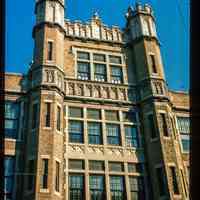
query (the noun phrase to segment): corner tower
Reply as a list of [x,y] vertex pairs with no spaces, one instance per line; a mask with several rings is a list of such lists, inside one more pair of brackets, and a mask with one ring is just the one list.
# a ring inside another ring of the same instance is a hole
[[30,67],[28,74],[29,80],[28,103],[28,121],[26,137],[26,148],[25,173],[28,175],[24,177],[23,196],[21,199],[32,199],[37,200],[50,199],[59,200],[64,199],[64,186],[65,182],[64,175],[64,149],[63,112],[64,90],[64,80],[65,74],[63,69],[64,61],[64,39],[65,35],[64,22],[64,0],[38,0],[35,5],[36,23],[33,29],[34,49],[33,63]]
[[138,103],[141,109],[140,115],[140,119],[143,123],[141,130],[144,136],[145,142],[145,148],[147,159],[147,166],[149,173],[150,182],[149,186],[152,185],[151,192],[152,199],[174,199],[176,198],[187,199],[188,188],[184,188],[182,179],[184,171],[183,162],[181,157],[180,148],[178,143],[176,130],[174,128],[174,116],[172,110],[172,105],[170,101],[166,84],[162,61],[160,50],[160,45],[156,31],[155,20],[152,8],[146,3],[143,8],[140,4],[136,4],[136,8],[129,7],[126,15],[127,21],[124,37],[126,43],[126,47],[131,49],[134,65],[133,67],[136,74],[136,78],[138,95]]

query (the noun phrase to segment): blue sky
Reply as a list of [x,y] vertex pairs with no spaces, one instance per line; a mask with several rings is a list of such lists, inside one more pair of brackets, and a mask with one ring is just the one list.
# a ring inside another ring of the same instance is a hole
[[[157,24],[157,30],[161,44],[161,51],[163,63],[165,71],[166,79],[170,89],[179,90],[189,90],[189,11],[189,0],[140,0],[141,4],[149,3],[153,8]],[[6,0],[7,5],[6,6],[6,71],[11,72],[26,73],[28,69],[28,65],[32,59],[33,49],[32,29],[35,22],[34,10],[35,0],[19,0],[21,1]],[[135,5],[135,0],[66,0],[65,18],[76,20],[86,21],[90,19],[94,11],[98,11],[100,16],[105,24],[110,25],[119,25],[122,29],[125,25],[125,18],[124,16],[129,5]]]

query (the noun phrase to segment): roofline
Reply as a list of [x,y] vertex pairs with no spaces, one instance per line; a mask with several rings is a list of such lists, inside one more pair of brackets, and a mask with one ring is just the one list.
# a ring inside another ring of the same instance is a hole
[[177,91],[169,89],[168,88],[169,92],[174,93],[185,94],[189,95],[189,91],[181,91],[179,90]]
[[18,76],[23,76],[25,75],[21,73],[9,72],[5,72],[5,75],[9,75]]

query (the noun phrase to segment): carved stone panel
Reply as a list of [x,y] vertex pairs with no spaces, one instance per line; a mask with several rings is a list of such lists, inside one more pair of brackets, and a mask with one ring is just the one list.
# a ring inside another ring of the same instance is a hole
[[85,96],[90,97],[92,97],[92,86],[90,85],[86,85],[85,90]]

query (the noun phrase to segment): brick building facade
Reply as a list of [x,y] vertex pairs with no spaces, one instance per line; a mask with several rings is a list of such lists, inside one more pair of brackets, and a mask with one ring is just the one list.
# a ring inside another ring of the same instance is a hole
[[34,58],[27,74],[6,73],[5,80],[6,92],[5,139],[5,199],[36,200],[100,200],[104,199],[111,200],[128,200],[189,199],[189,94],[182,92],[172,91],[167,87],[163,68],[159,42],[156,32],[155,20],[152,9],[149,5],[136,4],[135,8],[129,7],[126,16],[126,28],[122,31],[116,26],[108,27],[103,23],[96,12],[89,22],[72,21],[64,19],[64,0],[38,0],[35,7],[36,23],[33,29],[34,49]]

